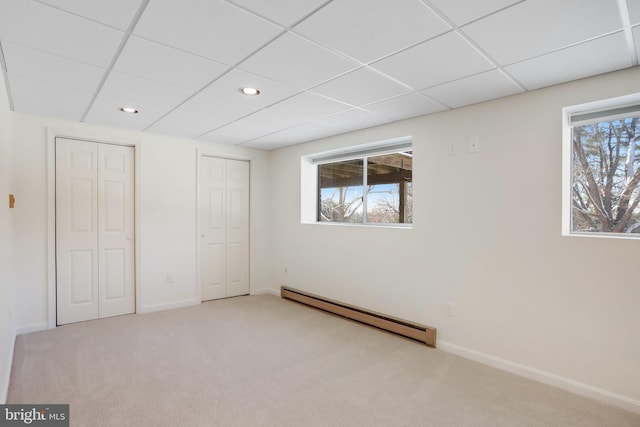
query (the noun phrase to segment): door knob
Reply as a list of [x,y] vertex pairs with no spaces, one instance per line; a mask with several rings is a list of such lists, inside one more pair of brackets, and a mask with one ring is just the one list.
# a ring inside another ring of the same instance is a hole
[[133,238],[133,236],[132,235],[128,235],[127,238],[127,240],[132,240]]

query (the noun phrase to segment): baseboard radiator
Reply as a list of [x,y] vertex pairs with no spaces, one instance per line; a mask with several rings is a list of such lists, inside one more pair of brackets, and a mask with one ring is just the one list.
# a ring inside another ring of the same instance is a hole
[[281,286],[281,297],[287,299],[291,300],[334,314],[391,332],[419,341],[431,347],[436,347],[436,328],[431,327],[381,314],[365,309],[322,297],[288,287]]

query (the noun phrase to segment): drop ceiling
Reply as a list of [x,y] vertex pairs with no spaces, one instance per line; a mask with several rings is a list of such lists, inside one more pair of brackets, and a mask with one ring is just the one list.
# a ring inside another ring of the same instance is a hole
[[[234,0],[0,0],[0,59],[13,111],[268,150],[412,117],[443,111],[637,65],[640,54],[640,0]],[[258,96],[241,95],[241,87],[256,87],[262,92]],[[136,107],[140,114],[126,115],[119,110],[124,106]]]

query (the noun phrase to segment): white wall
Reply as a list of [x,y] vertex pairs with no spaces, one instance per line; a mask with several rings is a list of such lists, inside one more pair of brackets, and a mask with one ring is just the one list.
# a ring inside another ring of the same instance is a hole
[[[637,268],[640,240],[561,237],[561,107],[640,91],[640,68],[631,69],[450,111],[272,151],[271,239],[273,250],[271,277],[274,289],[285,283],[299,289],[437,327],[439,347],[578,392],[640,410],[640,342],[636,328],[640,323],[640,282]],[[335,148],[404,136],[414,135],[414,225],[412,230],[311,224],[300,224],[300,156]],[[480,153],[469,153],[469,142],[479,141]],[[445,316],[446,303],[453,304],[453,317]],[[450,144],[455,144],[458,154],[449,156]]]
[[0,403],[5,403],[8,386],[15,334],[15,325],[13,319],[14,302],[13,257],[13,245],[12,214],[8,204],[8,195],[12,192],[11,171],[11,131],[12,123],[8,100],[2,75],[0,74]]
[[[190,140],[76,123],[15,113],[14,117],[12,142],[14,174],[14,191],[19,202],[15,208],[14,228],[17,237],[15,247],[17,292],[16,297],[16,321],[19,333],[46,328],[48,320],[48,304],[50,293],[47,284],[48,271],[47,220],[48,215],[47,188],[47,129],[52,128],[54,133],[89,138],[102,141],[126,141],[136,145],[137,167],[137,296],[138,311],[143,312],[199,303],[196,279],[196,171],[198,149],[214,155],[240,157],[252,161],[252,183],[255,197],[252,201],[252,229],[251,254],[255,260],[262,260],[267,256],[264,229],[268,210],[264,200],[256,196],[266,192],[269,156],[266,152],[216,144],[198,143]],[[256,261],[253,266],[250,286],[253,293],[269,286],[263,281],[266,274],[264,261]],[[167,274],[174,277],[174,283],[167,283]]]

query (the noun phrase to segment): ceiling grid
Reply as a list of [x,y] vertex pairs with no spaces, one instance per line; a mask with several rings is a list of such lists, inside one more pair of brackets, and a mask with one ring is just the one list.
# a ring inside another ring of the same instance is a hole
[[[311,140],[525,92],[552,85],[638,65],[640,50],[640,0],[398,0],[181,0],[2,0],[0,7],[0,63],[13,111],[269,150]],[[241,87],[256,87],[262,94],[253,97],[240,94]],[[126,116],[119,109],[124,106],[136,107],[140,114]]]

